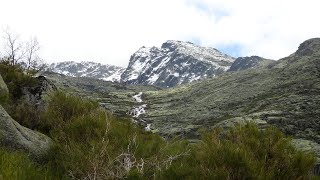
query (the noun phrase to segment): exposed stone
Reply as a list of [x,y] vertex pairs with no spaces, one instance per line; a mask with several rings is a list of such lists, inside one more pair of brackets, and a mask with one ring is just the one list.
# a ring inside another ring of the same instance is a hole
[[52,140],[45,135],[31,130],[22,126],[11,118],[1,105],[0,108],[0,143],[1,147],[6,148],[12,150],[21,150],[29,154],[33,158],[37,160],[43,159],[50,147]]
[[48,94],[53,91],[57,91],[57,87],[49,80],[44,76],[38,76],[37,79],[38,83],[36,86],[32,87],[24,87],[22,90],[24,97],[27,101],[28,102],[38,108],[42,109],[42,111],[45,107],[45,103],[46,104],[44,100],[44,96]]
[[295,54],[299,56],[307,56],[317,53],[319,53],[320,45],[320,38],[314,38],[307,40],[300,44],[299,48],[298,49]]
[[50,71],[74,77],[89,77],[98,79],[102,79],[108,81],[120,81],[120,76],[125,69],[121,67],[110,65],[105,65],[100,63],[92,62],[84,62],[86,61],[81,62],[67,61],[65,62],[53,63],[49,66],[47,70]]
[[237,58],[231,66],[229,70],[227,71],[239,71],[247,69],[254,68],[261,66],[265,66],[270,63],[274,61],[272,60],[264,59],[264,58],[257,56],[252,56],[250,57],[241,57]]
[[129,84],[145,84],[154,85],[162,87],[173,87],[178,85],[200,80],[214,77],[223,73],[230,67],[234,60],[234,58],[222,53],[215,49],[210,47],[202,47],[189,42],[175,41],[170,40],[164,43],[161,48],[153,47],[150,48],[146,47],[142,47],[131,56],[128,66],[121,76],[121,82]]

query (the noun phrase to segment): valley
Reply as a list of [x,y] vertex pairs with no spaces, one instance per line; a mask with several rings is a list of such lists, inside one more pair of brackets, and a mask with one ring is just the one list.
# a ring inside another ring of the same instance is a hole
[[200,136],[199,130],[218,126],[224,128],[248,121],[258,122],[263,127],[273,125],[279,128],[285,133],[295,138],[310,141],[316,144],[320,143],[319,125],[320,111],[320,39],[310,39],[301,44],[296,52],[289,56],[277,61],[269,61],[265,65],[234,72],[226,72],[214,78],[190,83],[172,88],[163,89],[155,86],[135,85],[128,85],[83,78],[74,78],[55,74],[46,76],[61,88],[77,94],[97,100],[102,106],[118,115],[128,115],[137,108],[135,113],[131,113],[133,120],[139,123],[149,130],[168,138],[179,136],[197,140]]

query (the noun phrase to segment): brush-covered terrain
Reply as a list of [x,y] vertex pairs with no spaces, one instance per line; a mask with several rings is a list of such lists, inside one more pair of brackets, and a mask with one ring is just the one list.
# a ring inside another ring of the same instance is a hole
[[311,39],[301,44],[297,52],[287,57],[273,63],[264,68],[252,69],[236,72],[228,72],[216,78],[161,91],[153,91],[144,93],[144,103],[147,104],[146,113],[143,118],[152,123],[152,128],[164,134],[180,133],[195,133],[199,127],[211,127],[220,122],[237,119],[251,119],[264,121],[268,124],[275,125],[288,134],[298,137],[310,139],[320,142],[319,130],[320,104],[320,39]]
[[[99,81],[96,82],[104,83],[104,88],[109,88],[110,90],[101,91],[100,86],[92,85],[93,88],[83,91],[84,87],[88,88],[88,83],[83,83],[87,85],[74,84],[72,86],[83,89],[77,91],[82,92],[86,92],[87,96],[91,96],[95,94],[94,98],[106,108],[114,112],[120,112],[120,114],[128,114],[138,107],[144,106],[144,112],[133,118],[137,121],[146,126],[148,124],[151,131],[161,134],[162,136],[169,137],[181,136],[190,139],[198,139],[200,135],[198,130],[204,127],[209,128],[217,126],[224,127],[229,127],[240,122],[253,120],[263,127],[274,125],[288,135],[292,136],[300,142],[308,142],[314,145],[320,143],[319,125],[320,111],[320,39],[315,38],[306,41],[301,44],[296,52],[287,57],[281,59],[277,61],[268,61],[265,65],[236,72],[227,72],[215,78],[172,88],[161,90],[151,86],[128,86]],[[142,101],[138,102],[132,97],[142,91]],[[49,79],[54,79],[53,76],[48,76]],[[111,88],[115,86],[120,86],[121,88]],[[70,81],[78,82],[74,78]],[[64,86],[58,85],[61,89]]]
[[[47,72],[38,77],[25,73],[25,69],[4,59],[0,62],[0,119],[2,126],[0,126],[0,179],[307,179],[314,178],[318,171],[316,164],[319,160],[320,144],[319,124],[320,116],[320,39],[311,39],[302,43],[296,52],[285,58],[256,67],[237,72],[227,72],[215,78],[167,89],[163,89],[155,86],[127,85],[81,77],[77,78]],[[35,149],[37,143],[49,148]]]

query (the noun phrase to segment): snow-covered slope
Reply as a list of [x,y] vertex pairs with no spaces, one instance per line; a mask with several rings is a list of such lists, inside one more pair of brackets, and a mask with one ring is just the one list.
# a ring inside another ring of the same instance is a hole
[[189,42],[175,41],[170,40],[162,44],[161,48],[153,47],[142,47],[135,53],[131,56],[128,67],[121,76],[121,81],[130,84],[148,84],[166,87],[172,87],[181,84],[216,76],[228,70],[234,61],[234,58],[220,52],[214,48],[198,46]]
[[99,63],[91,62],[80,62],[80,63],[72,61],[65,61],[67,62],[54,63],[49,66],[48,70],[54,72],[74,77],[90,77],[107,81],[120,81],[121,74],[122,74],[125,69],[124,68],[111,65],[104,65]]

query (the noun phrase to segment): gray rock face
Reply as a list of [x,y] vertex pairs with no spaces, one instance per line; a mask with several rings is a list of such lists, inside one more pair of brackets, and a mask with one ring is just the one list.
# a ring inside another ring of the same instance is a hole
[[251,68],[255,68],[259,66],[263,66],[269,63],[273,62],[273,60],[264,59],[264,58],[257,56],[252,56],[250,57],[241,57],[237,58],[231,66],[229,70],[227,71],[239,71]]
[[51,92],[57,90],[57,87],[49,80],[44,76],[39,76],[35,79],[37,79],[38,83],[36,86],[30,87],[23,87],[22,89],[23,97],[30,105],[34,106],[39,110],[44,110],[46,107],[46,103],[43,98]]
[[1,105],[0,108],[0,145],[5,148],[13,150],[21,150],[29,154],[33,158],[37,160],[41,160],[45,156],[49,149],[52,141],[50,138],[40,133],[31,130],[22,126],[11,118],[7,113]]
[[104,65],[99,63],[91,62],[80,62],[80,63],[72,61],[65,61],[67,62],[54,63],[49,66],[48,71],[50,71],[74,77],[88,77],[105,80],[106,81],[114,81],[119,82],[120,80],[120,76],[124,70],[124,68],[116,66],[110,65]]
[[4,102],[8,97],[8,89],[4,81],[3,80],[1,74],[0,76],[0,104]]
[[308,56],[314,54],[319,54],[320,52],[319,53],[320,45],[320,38],[314,38],[307,40],[300,44],[299,48],[298,49],[295,54],[299,56]]
[[161,48],[154,47],[150,48],[146,47],[141,48],[131,56],[129,64],[127,68],[121,76],[121,82],[129,84],[146,84],[164,87],[170,87],[199,80],[216,76],[223,73],[230,67],[234,60],[234,58],[220,52],[213,48],[198,46],[189,42],[173,41],[168,41],[162,44]]

